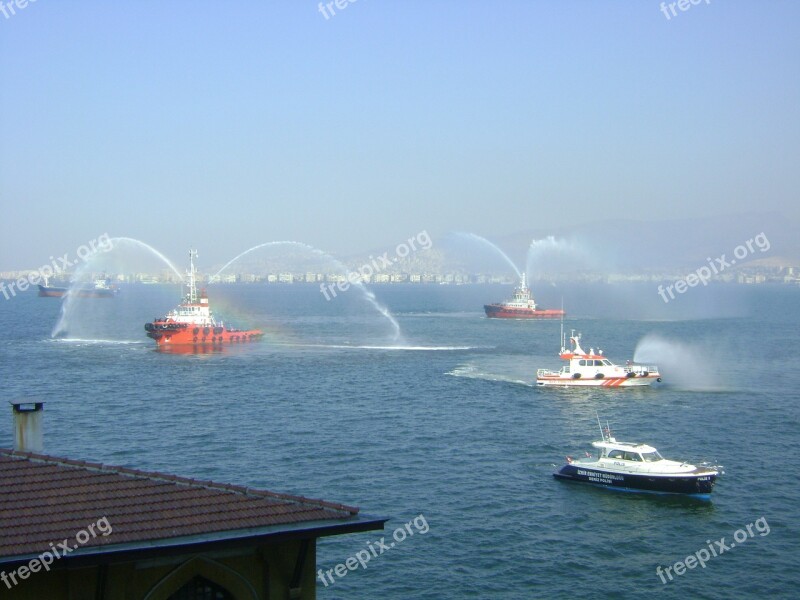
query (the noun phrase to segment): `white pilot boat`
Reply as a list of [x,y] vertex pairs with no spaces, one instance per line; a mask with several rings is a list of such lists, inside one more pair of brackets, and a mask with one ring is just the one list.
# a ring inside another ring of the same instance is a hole
[[559,357],[569,363],[557,371],[538,368],[536,382],[538,386],[582,386],[623,387],[646,386],[662,379],[657,366],[633,364],[629,361],[623,366],[614,364],[604,356],[602,350],[591,348],[587,353],[580,345],[581,335],[573,330],[570,336],[570,348],[566,347],[564,335],[562,331],[562,346]]
[[587,453],[587,457],[575,459],[567,456],[567,464],[553,474],[555,478],[589,483],[601,486],[630,490],[663,493],[673,493],[706,496],[711,493],[717,478],[722,473],[721,467],[704,463],[697,466],[690,463],[664,459],[654,447],[644,444],[617,441],[610,433],[608,426],[604,433],[601,426],[602,441],[593,442],[592,446],[599,450],[599,456],[595,457]]

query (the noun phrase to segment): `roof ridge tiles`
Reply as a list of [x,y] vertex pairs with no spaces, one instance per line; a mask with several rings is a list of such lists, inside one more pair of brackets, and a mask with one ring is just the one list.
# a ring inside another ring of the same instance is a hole
[[211,480],[199,480],[153,471],[145,471],[122,466],[105,465],[101,463],[90,462],[59,457],[43,454],[5,449],[0,449],[0,457],[4,456],[16,460],[23,459],[57,466],[68,467],[119,475],[160,481],[197,488],[202,488],[253,497],[273,498],[291,502],[316,506],[356,515],[361,510],[357,507],[289,494],[253,488],[248,486],[218,483]]

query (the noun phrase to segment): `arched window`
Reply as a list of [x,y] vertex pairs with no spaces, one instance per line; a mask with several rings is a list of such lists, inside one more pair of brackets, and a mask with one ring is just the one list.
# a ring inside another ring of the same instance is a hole
[[222,587],[200,576],[196,576],[182,587],[170,596],[168,600],[237,600],[232,594]]

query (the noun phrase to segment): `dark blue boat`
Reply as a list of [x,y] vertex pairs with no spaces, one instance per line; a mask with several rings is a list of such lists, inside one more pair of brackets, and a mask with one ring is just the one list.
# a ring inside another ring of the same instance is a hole
[[607,428],[602,440],[594,442],[591,445],[599,451],[597,458],[587,453],[586,457],[575,459],[567,456],[567,464],[553,474],[558,479],[577,481],[607,487],[650,492],[702,495],[707,495],[712,492],[716,481],[721,472],[718,466],[702,464],[698,466],[684,462],[669,460],[662,457],[654,447],[639,443],[621,442],[610,436],[610,432]]

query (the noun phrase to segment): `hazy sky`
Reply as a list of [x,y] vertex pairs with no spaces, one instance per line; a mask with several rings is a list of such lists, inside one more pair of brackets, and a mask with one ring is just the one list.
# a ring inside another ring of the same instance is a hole
[[189,245],[199,247],[208,261],[224,261],[248,247],[272,240],[299,240],[337,254],[393,246],[424,229],[437,236],[456,229],[493,237],[522,230],[624,217],[653,220],[758,210],[780,210],[790,219],[800,218],[800,35],[800,2],[705,0],[668,20],[655,1],[357,0],[326,20],[313,0],[213,2],[187,0],[120,2],[38,0],[0,22],[0,268],[36,267],[104,233],[141,239],[180,261]]

